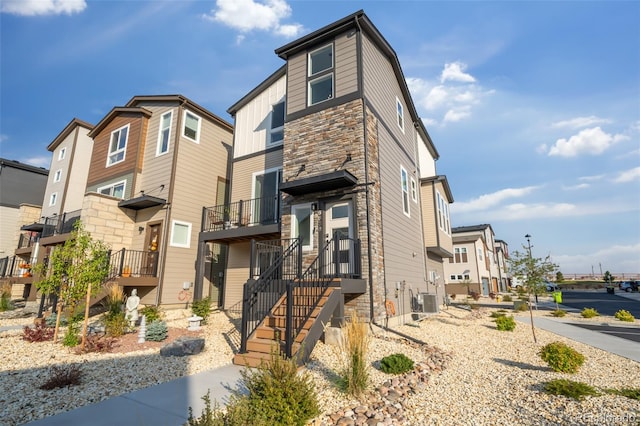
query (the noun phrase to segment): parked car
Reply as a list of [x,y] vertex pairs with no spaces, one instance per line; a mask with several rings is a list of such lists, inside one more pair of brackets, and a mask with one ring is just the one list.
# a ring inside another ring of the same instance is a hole
[[637,281],[633,280],[631,281],[620,281],[618,285],[619,289],[628,292],[635,291],[639,291],[639,285]]

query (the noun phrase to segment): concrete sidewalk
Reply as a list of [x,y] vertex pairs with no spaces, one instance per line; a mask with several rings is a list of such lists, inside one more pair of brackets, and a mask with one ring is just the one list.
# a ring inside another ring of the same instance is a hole
[[181,378],[125,394],[59,414],[28,423],[33,426],[74,426],[78,425],[105,426],[121,425],[126,426],[177,426],[187,423],[189,406],[193,408],[194,418],[201,415],[205,403],[201,398],[210,390],[212,408],[215,400],[221,405],[228,403],[232,390],[240,389],[242,366],[228,365],[213,370]]

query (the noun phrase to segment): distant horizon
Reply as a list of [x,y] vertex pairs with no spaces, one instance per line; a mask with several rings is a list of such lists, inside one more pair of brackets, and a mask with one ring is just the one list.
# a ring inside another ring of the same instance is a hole
[[446,176],[454,199],[450,209],[452,227],[490,223],[497,238],[507,242],[510,252],[519,251],[530,233],[535,257],[550,257],[565,275],[589,275],[591,267],[618,274],[640,273],[640,34],[640,2],[574,2],[350,1],[330,2],[273,0],[203,0],[195,2],[112,2],[85,0],[3,0],[0,4],[0,104],[0,156],[38,167],[49,167],[51,156],[46,148],[73,117],[96,124],[115,106],[122,106],[135,95],[182,94],[227,121],[233,122],[227,110],[285,63],[273,50],[362,9],[396,53],[416,107],[440,155],[436,173]]

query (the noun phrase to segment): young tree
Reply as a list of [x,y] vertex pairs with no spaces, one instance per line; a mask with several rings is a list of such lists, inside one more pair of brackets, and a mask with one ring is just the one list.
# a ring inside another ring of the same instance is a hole
[[556,282],[558,283],[562,283],[564,281],[564,277],[561,271],[557,271],[559,272],[556,272]]
[[104,242],[92,239],[91,235],[84,229],[82,223],[78,221],[69,239],[62,245],[54,248],[49,259],[48,265],[38,264],[36,271],[42,279],[35,283],[37,289],[45,295],[56,294],[59,299],[54,337],[54,341],[57,340],[60,320],[63,306],[68,307],[70,318],[74,316],[76,310],[84,297],[86,300],[82,340],[84,346],[88,319],[89,303],[91,293],[97,291],[108,273],[108,247]]
[[608,270],[606,271],[605,272],[603,278],[607,285],[611,285],[615,279],[615,278]]
[[523,252],[515,251],[508,260],[511,274],[524,282],[524,288],[528,295],[528,300],[531,324],[534,341],[537,343],[533,319],[531,297],[533,295],[538,295],[544,293],[546,289],[545,281],[546,277],[551,275],[558,269],[558,265],[552,263],[550,257],[543,258],[533,258],[529,252]]

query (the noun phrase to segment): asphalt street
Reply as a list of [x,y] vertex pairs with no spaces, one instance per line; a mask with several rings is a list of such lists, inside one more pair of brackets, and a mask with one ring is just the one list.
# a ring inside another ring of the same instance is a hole
[[569,307],[574,308],[581,311],[585,308],[594,308],[602,315],[608,315],[612,316],[618,311],[623,309],[629,311],[636,319],[640,319],[640,302],[636,300],[630,299],[613,294],[608,294],[604,288],[602,291],[562,291],[562,297],[563,299],[562,304]]

